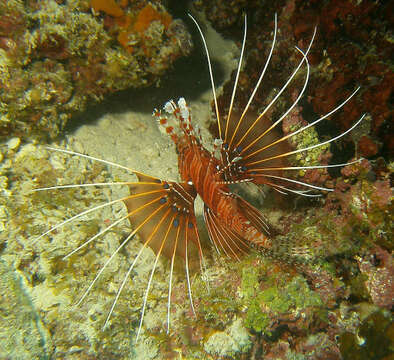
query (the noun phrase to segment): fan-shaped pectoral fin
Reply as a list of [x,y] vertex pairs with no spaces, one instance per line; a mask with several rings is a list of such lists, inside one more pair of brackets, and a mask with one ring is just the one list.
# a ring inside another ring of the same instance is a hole
[[[202,257],[200,240],[198,234],[194,210],[194,202],[196,195],[194,187],[186,183],[166,182],[157,178],[139,175],[138,178],[140,182],[129,185],[130,195],[124,202],[127,208],[129,221],[134,228],[138,228],[138,235],[143,243],[148,241],[147,245],[157,254],[159,250],[169,259],[173,258],[174,250],[174,246],[176,245],[175,255],[186,259],[186,248],[188,252],[189,265],[192,263],[191,259],[196,258],[192,254],[196,253],[198,258]],[[171,231],[168,235],[165,243],[162,247],[163,238],[164,239],[166,228],[158,228],[154,234],[153,231],[157,225],[167,213],[169,209],[174,216],[173,227],[181,226],[179,233]]]
[[196,195],[194,187],[186,183],[166,182],[156,178],[138,175],[140,182],[129,185],[130,197],[124,201],[127,208],[129,220],[145,247],[149,246],[156,254],[156,259],[152,269],[151,274],[144,298],[138,334],[140,333],[146,306],[147,298],[158,259],[163,253],[170,261],[170,270],[168,296],[167,329],[169,329],[170,321],[170,309],[174,264],[177,258],[184,258],[184,263],[189,296],[193,313],[194,311],[190,280],[190,270],[194,270],[198,265],[202,268],[203,259],[202,250],[194,212],[194,202]]

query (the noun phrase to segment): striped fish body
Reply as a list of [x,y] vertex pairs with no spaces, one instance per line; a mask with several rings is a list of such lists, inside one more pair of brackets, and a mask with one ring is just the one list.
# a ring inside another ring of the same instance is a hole
[[[202,146],[192,134],[190,137],[185,136],[179,141],[177,141],[178,159],[178,164],[179,170],[182,180],[191,184],[204,203],[204,215],[211,239],[217,245],[223,243],[227,246],[225,253],[232,257],[236,257],[245,251],[250,244],[258,244],[265,247],[270,247],[270,243],[264,231],[262,224],[263,220],[262,216],[257,209],[241,198],[231,192],[229,186],[231,182],[227,181],[228,171],[220,171],[220,169],[225,169],[226,165],[222,164],[220,160]],[[217,238],[222,236],[231,238],[230,240],[224,239],[220,242]],[[261,222],[253,221],[253,216],[260,221]]]

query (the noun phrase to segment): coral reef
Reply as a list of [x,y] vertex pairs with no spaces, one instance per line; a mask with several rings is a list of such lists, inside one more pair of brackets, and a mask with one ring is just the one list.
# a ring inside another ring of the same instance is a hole
[[359,266],[361,273],[366,274],[368,278],[365,283],[365,285],[369,293],[374,304],[388,309],[389,310],[393,308],[394,304],[394,267],[392,255],[379,247],[371,250],[370,259],[359,259]]
[[[154,256],[149,249],[144,252],[120,298],[107,328],[103,332],[102,327],[131,260],[140,248],[137,238],[116,256],[80,306],[74,306],[100,269],[130,231],[128,223],[119,223],[101,240],[91,243],[65,260],[66,255],[125,214],[122,204],[61,228],[35,242],[36,238],[50,227],[79,212],[127,194],[127,189],[85,187],[45,192],[32,192],[33,188],[72,183],[129,181],[130,177],[100,164],[51,152],[37,144],[25,143],[10,133],[26,137],[25,131],[59,133],[70,114],[84,108],[87,101],[128,86],[141,86],[154,82],[170,63],[188,48],[188,37],[181,23],[171,18],[159,2],[98,1],[28,2],[14,0],[0,3],[1,133],[10,137],[0,148],[0,262],[2,305],[0,348],[4,357],[17,348],[13,357],[75,359],[261,359],[388,359],[393,351],[393,292],[391,163],[382,158],[392,146],[387,132],[390,109],[387,101],[392,73],[386,66],[388,50],[383,45],[391,39],[383,31],[388,16],[378,16],[382,11],[369,1],[349,2],[341,6],[336,2],[317,2],[283,1],[266,4],[259,1],[196,1],[210,19],[228,35],[240,36],[243,9],[254,11],[258,21],[249,16],[250,26],[247,63],[241,76],[238,108],[244,104],[259,74],[271,37],[273,13],[277,10],[282,31],[273,64],[253,110],[258,111],[274,95],[268,89],[284,82],[298,59],[291,47],[297,42],[303,48],[316,20],[320,18],[323,26],[310,57],[313,69],[310,97],[301,103],[283,125],[283,133],[291,132],[333,107],[355,88],[352,78],[363,84],[363,90],[330,124],[304,134],[292,146],[308,146],[331,134],[335,122],[336,131],[345,128],[365,110],[371,112],[365,127],[346,141],[369,159],[342,169],[338,177],[331,177],[325,170],[300,172],[300,179],[335,188],[333,192],[315,201],[281,199],[269,192],[262,210],[278,233],[271,241],[283,250],[282,259],[272,259],[253,252],[239,262],[207,256],[206,272],[191,277],[196,316],[190,309],[183,268],[174,273],[170,336],[165,331],[168,272],[168,261],[159,261],[139,343],[135,344],[142,300]],[[291,160],[296,164],[325,163],[338,156],[332,146]],[[293,98],[305,75],[301,73],[271,116],[277,117]],[[375,30],[374,37],[378,47],[370,46],[366,56],[359,41],[367,33],[356,31],[363,25]],[[147,160],[156,161],[163,149],[134,143],[126,150],[132,153],[143,148]],[[221,108],[227,107],[232,84],[227,84],[219,101]],[[15,329],[31,336],[8,341],[10,331]],[[343,32],[343,39],[353,33],[350,43],[336,41],[338,32]],[[140,137],[142,125],[137,122],[130,127]],[[297,253],[287,254],[288,245],[298,246]],[[365,98],[365,109],[358,108]]]
[[[248,38],[245,61],[240,76],[235,108],[242,109],[255,85],[268,55],[273,25],[273,13],[278,12],[278,26],[280,30],[269,70],[263,80],[264,86],[256,94],[252,111],[259,112],[272,100],[280,84],[284,84],[299,60],[294,50],[294,44],[305,49],[316,24],[318,33],[309,56],[312,72],[306,96],[283,122],[281,131],[287,134],[329,112],[342,101],[360,84],[361,90],[341,111],[312,130],[290,141],[292,148],[303,148],[334,136],[351,126],[364,112],[368,113],[360,127],[341,143],[293,157],[290,162],[295,165],[341,163],[362,156],[372,160],[348,166],[337,172],[317,169],[298,172],[299,180],[335,189],[324,198],[313,201],[299,199],[284,201],[274,194],[267,193],[262,210],[280,234],[273,239],[273,243],[281,252],[281,260],[292,264],[307,282],[312,294],[321,298],[327,317],[318,330],[308,323],[309,338],[296,331],[289,336],[269,338],[273,320],[286,322],[281,313],[272,311],[278,298],[285,299],[289,289],[285,284],[279,288],[285,292],[278,296],[272,296],[268,305],[258,307],[254,304],[248,308],[249,317],[244,318],[250,329],[259,333],[262,339],[254,338],[251,354],[271,358],[356,359],[384,358],[393,350],[380,351],[383,343],[367,330],[378,326],[373,319],[384,316],[384,329],[393,317],[381,308],[392,310],[393,305],[392,232],[392,164],[390,160],[393,150],[390,134],[392,114],[390,103],[393,85],[391,34],[386,30],[392,6],[366,1],[341,3],[337,1],[320,2],[282,1],[261,4],[255,1],[232,1],[231,5],[219,0],[213,1],[194,1],[220,32],[236,38],[241,45],[243,13],[248,14]],[[305,73],[300,72],[279,101],[275,110],[267,112],[267,117],[276,120],[290,105],[302,84]],[[218,102],[223,113],[227,111],[236,72],[225,86]],[[255,288],[263,290],[272,274],[257,276]],[[360,331],[365,332],[365,348],[357,337]],[[364,323],[366,306],[372,319]],[[210,126],[212,133],[217,136],[216,123]],[[393,341],[390,335],[381,341]]]
[[[104,166],[97,163],[91,164],[83,159],[72,158],[49,152],[43,147],[31,144],[21,145],[19,139],[14,138],[9,140],[6,147],[2,147],[2,160],[0,164],[1,188],[0,208],[1,232],[7,236],[0,236],[2,287],[11,291],[4,294],[2,307],[8,314],[1,319],[3,334],[19,329],[23,332],[29,331],[31,338],[25,338],[29,344],[20,349],[22,358],[51,357],[74,359],[90,359],[93,353],[96,358],[129,358],[130,354],[139,359],[156,358],[160,342],[144,338],[139,345],[135,345],[135,324],[139,320],[141,300],[154,254],[151,250],[145,251],[135,269],[133,285],[124,291],[107,329],[102,329],[115,295],[129,264],[128,259],[133,258],[140,246],[138,241],[132,241],[107,268],[102,279],[97,283],[93,291],[79,307],[75,305],[97,272],[116,249],[129,230],[126,222],[115,224],[102,240],[90,244],[76,254],[64,259],[66,255],[113,222],[124,210],[120,202],[116,206],[103,208],[101,214],[87,215],[78,222],[53,231],[54,236],[48,236],[36,241],[37,237],[52,226],[77,213],[107,201],[114,196],[118,198],[127,195],[127,190],[91,188],[31,192],[35,187],[71,183],[106,182],[117,180],[130,180],[130,176],[115,171],[110,175]],[[165,317],[166,307],[165,299],[167,279],[160,264],[156,278],[156,289],[152,293],[160,305],[153,307],[154,314],[147,314],[145,324],[148,329],[162,328],[162,321]],[[7,337],[1,337],[0,349],[4,349],[6,355],[18,356],[11,348]],[[8,307],[20,304],[20,315]],[[20,338],[14,337],[15,343],[20,343]]]
[[[213,333],[205,343],[204,345],[204,349],[207,353],[221,357],[225,356],[234,358],[237,353],[247,352],[251,346],[250,336],[242,324],[242,321],[238,319],[234,321],[234,322],[229,328],[224,331],[220,331]],[[220,344],[220,347],[217,345]]]
[[[73,307],[95,275],[129,231],[127,224],[118,224],[102,240],[96,241],[68,259],[62,258],[124,213],[121,205],[64,227],[35,243],[34,239],[51,226],[76,213],[127,193],[116,189],[88,188],[46,192],[30,192],[35,187],[63,184],[130,180],[127,176],[115,171],[108,172],[105,166],[47,151],[41,146],[23,145],[18,138],[11,138],[1,152],[0,173],[1,184],[0,217],[2,225],[1,256],[4,267],[16,271],[12,277],[4,276],[3,280],[9,289],[15,276],[22,278],[22,291],[33,306],[31,311],[45,335],[39,348],[31,346],[30,354],[55,354],[60,358],[141,358],[158,359],[179,357],[203,359],[285,358],[350,359],[356,354],[363,360],[376,353],[378,360],[389,353],[378,349],[383,340],[387,344],[390,340],[387,334],[381,339],[370,335],[376,330],[385,335],[389,328],[390,314],[378,307],[391,308],[392,289],[387,286],[392,278],[392,265],[388,216],[390,207],[388,173],[379,168],[379,179],[371,179],[370,173],[377,171],[374,164],[367,161],[344,168],[342,178],[336,180],[336,190],[326,198],[324,206],[299,207],[289,212],[278,203],[267,215],[274,224],[274,213],[283,233],[272,240],[279,244],[285,241],[305,247],[311,256],[304,262],[288,264],[253,253],[237,263],[215,257],[207,259],[207,271],[191,279],[196,316],[191,312],[182,270],[176,271],[173,286],[171,335],[167,336],[163,326],[166,316],[168,261],[161,261],[155,276],[155,285],[149,299],[142,337],[139,344],[134,343],[142,299],[154,255],[149,249],[145,252],[132,277],[132,286],[126,286],[107,329],[102,331],[106,316],[129,264],[141,245],[135,240],[116,257],[80,307]],[[360,345],[360,337],[369,343],[367,348]],[[371,299],[376,305],[367,304]]]
[[0,8],[0,136],[7,136],[53,138],[59,134],[72,115],[85,109],[89,103],[103,99],[104,95],[128,88],[144,87],[155,83],[177,58],[188,54],[192,46],[191,40],[182,21],[173,19],[158,0],[154,4],[146,1],[132,2],[123,2],[121,7],[116,2],[79,0],[60,2],[49,0],[39,2],[14,0],[10,1],[1,0]]
[[[302,114],[308,122],[321,114],[326,114],[347,97],[358,84],[362,89],[353,100],[339,113],[324,125],[317,128],[320,135],[326,135],[346,129],[359,118],[362,113],[366,112],[370,115],[368,132],[364,129],[354,132],[358,137],[354,139],[361,155],[365,157],[387,156],[393,153],[393,141],[388,134],[392,133],[392,123],[393,111],[389,101],[393,91],[392,33],[388,30],[394,5],[377,3],[371,0],[344,3],[339,0],[331,0],[326,2],[312,1],[308,2],[293,0],[272,2],[268,4],[255,1],[240,0],[229,3],[219,0],[211,1],[195,0],[195,5],[204,11],[215,27],[225,34],[234,36],[241,41],[242,18],[244,13],[248,14],[248,44],[246,50],[246,64],[240,78],[240,89],[252,89],[257,80],[268,54],[273,24],[272,14],[278,13],[281,33],[278,38],[277,47],[272,59],[271,69],[265,76],[263,89],[256,95],[256,108],[262,107],[270,97],[268,91],[284,83],[294,67],[297,57],[294,51],[294,43],[304,49],[313,32],[313,27],[317,26],[318,33],[309,56],[310,63],[314,66],[307,92],[308,98],[301,103],[304,109]],[[233,81],[224,88],[222,107],[228,106],[226,100],[231,94]],[[289,89],[286,101],[290,101],[292,90],[300,87],[301,76]],[[240,106],[245,105],[250,92],[245,91],[245,99],[241,96],[237,100]]]

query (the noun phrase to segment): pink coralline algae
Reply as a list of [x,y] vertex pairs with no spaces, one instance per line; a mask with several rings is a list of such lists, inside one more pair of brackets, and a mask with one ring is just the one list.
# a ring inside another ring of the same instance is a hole
[[[247,324],[258,334],[254,341],[252,355],[266,359],[288,358],[327,359],[383,359],[390,351],[385,340],[381,341],[383,331],[378,335],[372,320],[381,316],[379,307],[390,309],[393,303],[392,286],[393,273],[391,252],[393,248],[391,229],[392,197],[391,183],[392,167],[388,154],[393,150],[391,97],[393,84],[391,36],[388,32],[393,6],[368,0],[355,2],[335,0],[322,2],[316,1],[286,0],[267,3],[252,1],[232,1],[231,5],[220,0],[202,1],[197,2],[217,28],[225,34],[235,35],[240,45],[242,37],[235,29],[242,27],[242,12],[259,21],[249,20],[248,37],[244,67],[239,77],[239,94],[235,106],[242,110],[257,81],[269,50],[266,45],[272,37],[272,13],[278,13],[280,32],[270,66],[263,80],[265,86],[255,95],[253,111],[260,112],[276,94],[271,88],[280,88],[286,81],[297,58],[293,55],[294,43],[304,50],[316,25],[317,35],[308,58],[312,68],[306,96],[283,121],[282,132],[288,134],[330,112],[359,85],[361,90],[342,110],[320,124],[313,132],[305,133],[289,144],[293,148],[302,148],[335,136],[352,125],[364,112],[368,113],[363,124],[343,141],[324,149],[320,148],[307,159],[301,154],[290,159],[293,166],[302,166],[307,161],[317,165],[343,163],[362,157],[369,158],[338,170],[312,169],[297,171],[298,180],[335,189],[314,202],[298,199],[293,202],[287,197],[288,204],[271,194],[266,197],[267,216],[282,234],[274,238],[273,242],[299,244],[299,259],[307,261],[321,260],[321,267],[297,265],[297,269],[307,280],[312,293],[320,297],[329,311],[326,321],[320,329],[312,324],[293,320],[292,324],[280,313],[269,313],[266,308],[249,306],[248,312],[252,314]],[[266,112],[266,119],[277,120],[302,86],[303,74],[290,86],[275,110]],[[232,80],[225,84],[223,94],[217,101],[225,114],[235,76],[235,71]],[[303,325],[307,328],[309,337],[299,331]],[[216,136],[217,130],[213,124],[210,131]],[[370,309],[369,317],[363,313],[363,308]],[[266,333],[267,329],[276,336],[269,338]],[[383,318],[390,323],[390,316],[384,313]],[[358,337],[364,330],[362,343]],[[341,309],[348,309],[345,316]],[[267,280],[261,277],[260,284]],[[276,199],[270,202],[269,196]],[[287,213],[283,211],[287,204]]]

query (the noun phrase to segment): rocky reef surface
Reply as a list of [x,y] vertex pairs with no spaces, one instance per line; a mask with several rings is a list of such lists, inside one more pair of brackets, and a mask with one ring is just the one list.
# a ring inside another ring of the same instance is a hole
[[117,91],[129,88],[141,88],[157,83],[166,70],[170,68],[176,59],[189,54],[193,44],[182,20],[172,18],[160,1],[123,1],[118,4],[114,1],[86,0],[59,1],[51,0],[42,1],[0,0],[0,137],[15,136],[26,138],[54,138],[59,135],[72,115],[82,112],[90,104],[100,101],[106,96]]
[[[255,1],[194,1],[203,11],[216,29],[227,36],[233,36],[241,45],[243,14],[248,14],[248,41],[245,51],[245,64],[240,75],[238,96],[234,107],[243,109],[269,54],[273,25],[273,14],[277,12],[279,33],[270,71],[266,73],[261,91],[257,92],[252,108],[259,112],[268,104],[296,66],[300,56],[294,49],[295,44],[302,49],[306,48],[317,25],[317,35],[308,58],[313,68],[305,96],[282,123],[282,133],[287,134],[331,111],[359,85],[360,89],[354,98],[337,114],[289,143],[295,149],[306,147],[334,136],[348,128],[365,112],[365,120],[345,140],[326,148],[316,148],[290,160],[295,165],[341,163],[361,156],[365,158],[361,163],[345,167],[339,171],[320,169],[301,170],[297,175],[299,180],[334,188],[333,192],[315,202],[269,194],[264,202],[263,211],[280,232],[272,243],[299,245],[298,264],[283,251],[282,258],[292,263],[289,270],[279,264],[279,280],[288,279],[276,291],[277,295],[267,298],[266,288],[274,274],[257,276],[255,298],[259,306],[256,311],[255,303],[248,305],[246,320],[247,328],[255,335],[254,348],[248,355],[255,359],[262,357],[269,359],[388,359],[393,354],[392,315],[394,296],[393,274],[392,193],[393,156],[392,137],[393,110],[390,99],[393,93],[392,33],[388,30],[391,20],[392,4],[369,1],[277,1],[268,3]],[[270,115],[274,119],[278,118],[297,96],[306,75],[301,71]],[[293,279],[288,278],[293,269],[305,282],[306,287],[299,287],[297,294],[305,291],[302,304],[297,302],[296,294],[290,295]],[[235,77],[235,71],[231,81],[225,84],[218,104],[223,113],[227,111]],[[289,319],[277,310],[277,304],[288,310],[286,301],[288,294],[292,301],[291,309],[297,309],[296,314],[308,313],[303,317]],[[216,123],[210,127],[212,133],[217,136]],[[263,271],[259,263],[257,270]]]
[[[364,85],[355,99],[325,126],[310,131],[297,139],[291,146],[309,146],[347,127],[364,111],[369,111],[366,123],[337,148],[333,145],[293,159],[294,164],[323,163],[361,154],[366,158],[335,173],[324,170],[298,172],[299,179],[334,188],[332,192],[312,201],[267,191],[264,202],[260,193],[246,190],[277,231],[273,241],[282,253],[274,259],[254,252],[237,262],[213,254],[207,257],[206,272],[192,275],[192,291],[196,315],[190,309],[183,267],[174,272],[172,296],[171,333],[166,335],[166,321],[169,268],[168,260],[159,261],[147,307],[141,339],[135,342],[143,296],[155,256],[151,250],[144,251],[120,297],[107,329],[102,330],[109,310],[131,262],[141,247],[137,237],[116,255],[83,302],[75,306],[94,277],[130,232],[128,221],[114,223],[127,214],[121,202],[71,222],[36,241],[50,227],[88,209],[124,196],[129,192],[125,186],[71,188],[62,190],[32,191],[37,188],[67,184],[99,183],[134,180],[127,172],[99,163],[49,150],[42,141],[31,141],[30,132],[41,134],[51,128],[51,137],[62,131],[64,119],[73,113],[60,99],[66,91],[87,101],[128,86],[144,86],[157,80],[164,68],[157,57],[157,72],[145,69],[134,76],[126,63],[135,57],[144,63],[165,46],[159,42],[150,49],[148,38],[138,39],[141,49],[133,44],[138,14],[148,18],[146,31],[161,30],[166,33],[170,14],[157,2],[82,2],[66,15],[83,16],[98,24],[100,35],[120,57],[112,75],[96,68],[81,70],[81,89],[54,88],[51,99],[43,103],[42,72],[37,83],[15,83],[15,94],[25,94],[38,88],[37,102],[29,104],[10,98],[3,115],[18,118],[17,125],[3,127],[5,136],[0,148],[0,280],[1,296],[0,357],[24,359],[330,359],[390,359],[394,350],[392,311],[394,303],[392,221],[392,163],[388,153],[390,146],[386,132],[391,109],[387,101],[390,73],[385,55],[389,50],[378,45],[391,40],[384,31],[388,8],[380,9],[370,2],[318,2],[278,1],[264,7],[257,1],[225,1],[193,2],[219,30],[239,42],[242,32],[242,11],[250,11],[249,24],[247,62],[241,75],[238,107],[242,106],[253,87],[271,42],[273,14],[277,11],[281,30],[278,53],[261,94],[257,95],[256,111],[263,107],[266,99],[272,99],[271,86],[278,87],[293,69],[297,60],[293,45],[305,46],[316,22],[320,30],[311,54],[313,72],[307,100],[302,102],[284,123],[282,130],[286,135],[341,101],[360,83]],[[166,179],[178,179],[175,149],[159,131],[149,112],[150,110],[108,113],[57,140],[51,146],[82,152]],[[35,60],[20,66],[20,72],[35,66],[42,71],[45,63],[46,85],[68,71],[66,64],[109,64],[100,58],[101,44],[87,42],[71,57],[69,43],[49,36],[48,43],[34,48]],[[25,34],[26,6],[32,7],[30,35],[38,31],[44,4],[57,12],[78,2],[11,2],[15,14],[8,17],[19,34]],[[210,125],[210,92],[208,88],[196,103],[191,103],[193,121],[199,123],[205,139],[210,139],[208,128],[215,132],[214,125]],[[215,46],[234,69],[238,54],[230,44],[214,39]],[[277,113],[286,108],[301,86],[304,74],[300,73],[287,95],[278,104]],[[68,254],[112,224],[110,231],[65,259]],[[221,109],[225,111],[232,85],[229,80],[219,101]],[[364,44],[365,33],[355,31],[366,23],[375,30],[369,43]],[[43,108],[49,123],[25,120]],[[349,48],[366,49],[362,57],[337,55]],[[6,25],[3,18],[0,28],[2,54],[10,51],[4,37]],[[285,253],[286,244],[298,245],[300,250],[295,257]],[[12,91],[2,89],[1,96],[12,96]],[[88,53],[96,47],[98,52],[97,58]],[[342,33],[342,41],[337,41],[336,30]],[[59,69],[58,76],[50,70]]]

